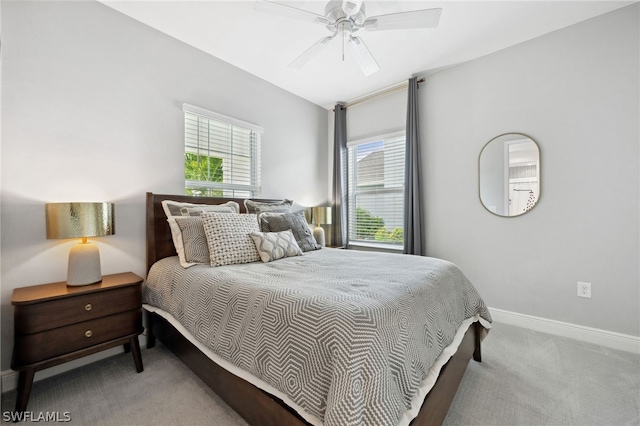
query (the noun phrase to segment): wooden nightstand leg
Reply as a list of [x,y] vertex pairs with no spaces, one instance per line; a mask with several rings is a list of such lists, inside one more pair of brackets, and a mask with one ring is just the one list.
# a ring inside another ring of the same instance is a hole
[[124,347],[124,352],[127,353],[131,352],[131,348],[130,343],[126,343],[122,346]]
[[133,356],[137,372],[139,373],[143,371],[143,365],[141,355],[138,338],[137,336],[131,338],[128,345],[130,346]]
[[34,377],[35,373],[35,368],[29,368],[21,371],[19,373],[16,401],[15,410],[17,412],[24,412],[27,406],[31,391]]

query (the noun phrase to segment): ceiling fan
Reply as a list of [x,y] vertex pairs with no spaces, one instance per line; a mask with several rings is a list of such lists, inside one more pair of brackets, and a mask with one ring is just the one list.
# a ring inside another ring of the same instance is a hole
[[438,8],[395,13],[366,17],[365,6],[362,0],[332,0],[326,5],[324,16],[295,7],[286,5],[268,0],[258,0],[255,5],[256,10],[289,18],[297,19],[312,23],[323,25],[331,32],[329,36],[322,38],[290,63],[288,67],[296,69],[301,68],[328,45],[338,35],[342,35],[342,56],[344,61],[344,52],[346,44],[365,76],[371,75],[380,69],[377,63],[361,37],[353,35],[359,30],[376,31],[423,28],[433,28],[438,26],[442,9]]

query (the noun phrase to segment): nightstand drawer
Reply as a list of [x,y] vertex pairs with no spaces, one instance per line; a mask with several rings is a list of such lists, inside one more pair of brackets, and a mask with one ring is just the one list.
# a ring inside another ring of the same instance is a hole
[[141,307],[141,294],[140,285],[132,285],[120,288],[35,303],[18,305],[14,306],[15,314],[15,332],[20,335],[36,333],[60,327],[135,309]]
[[85,348],[114,339],[133,334],[139,334],[142,330],[142,323],[141,310],[138,309],[50,330],[38,333],[20,336],[16,336],[15,349],[12,368],[17,368]]

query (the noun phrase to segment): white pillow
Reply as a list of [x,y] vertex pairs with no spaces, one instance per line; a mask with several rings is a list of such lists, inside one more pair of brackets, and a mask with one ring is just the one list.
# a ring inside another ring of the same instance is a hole
[[187,268],[198,263],[187,262],[184,250],[184,244],[180,228],[176,222],[174,217],[180,217],[199,216],[202,211],[211,211],[229,213],[239,213],[239,204],[233,201],[218,205],[201,204],[197,204],[167,200],[163,200],[161,204],[166,215],[170,228],[174,245],[180,261],[181,266]]
[[199,216],[201,211],[222,211],[227,212],[227,211],[239,213],[239,204],[233,201],[229,201],[223,204],[214,205],[210,204],[197,204],[167,200],[163,200],[161,204],[165,213],[168,218],[172,216]]
[[262,261],[265,263],[288,257],[305,255],[298,245],[294,236],[291,230],[287,230],[280,232],[252,232],[250,235],[254,242],[257,250]]
[[202,221],[209,249],[211,266],[218,266],[256,262],[261,260],[255,245],[249,234],[253,232],[259,232],[257,218],[255,214],[244,214],[209,212],[201,213]]

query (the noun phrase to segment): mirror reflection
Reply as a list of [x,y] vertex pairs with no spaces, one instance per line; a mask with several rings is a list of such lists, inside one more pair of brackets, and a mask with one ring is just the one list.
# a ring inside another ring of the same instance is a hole
[[481,151],[479,159],[479,196],[484,207],[492,213],[501,216],[509,217],[522,215],[532,209],[540,198],[540,157],[538,145],[533,139],[523,134],[511,133],[498,136],[487,143]]

